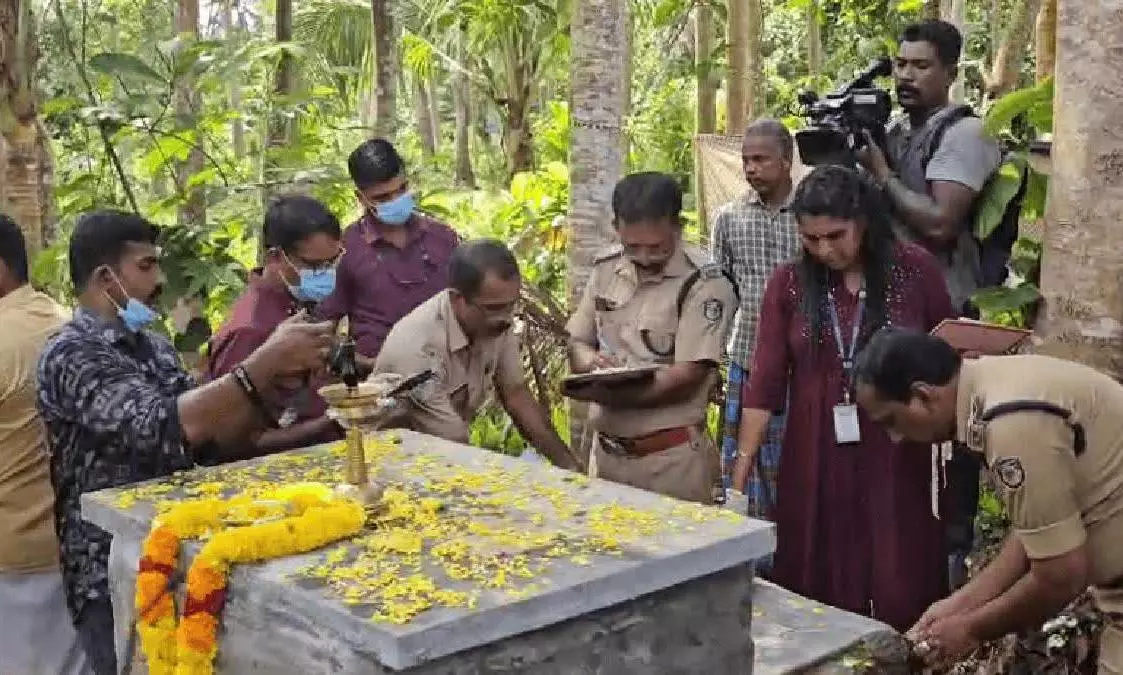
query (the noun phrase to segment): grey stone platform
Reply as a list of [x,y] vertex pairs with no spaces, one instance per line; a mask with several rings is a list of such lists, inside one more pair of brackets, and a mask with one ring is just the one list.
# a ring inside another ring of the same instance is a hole
[[[577,479],[571,473],[410,432],[399,432],[401,446],[377,460],[376,475],[382,480],[418,498],[432,497],[432,480],[465,473],[489,479],[463,481],[455,493],[442,495],[446,517],[477,517],[470,506],[482,496],[504,496],[488,503],[497,513],[493,519],[532,539],[536,533],[560,532],[569,542],[598,533],[593,520],[612,516],[604,507],[614,505],[651,515],[637,532],[621,532],[619,551],[589,555],[588,560],[563,557],[539,560],[535,582],[516,595],[480,588],[474,607],[437,607],[402,625],[372,621],[369,607],[348,605],[338,595],[295,578],[311,565],[357,553],[354,542],[344,542],[311,554],[235,568],[220,636],[219,671],[229,673],[378,673],[406,670],[427,675],[507,672],[636,674],[676,673],[743,674],[752,672],[752,562],[774,550],[773,526],[604,481]],[[84,517],[115,535],[109,563],[119,654],[127,640],[139,547],[154,514],[153,493],[162,491],[161,499],[183,498],[206,484],[253,476],[257,479],[339,481],[341,460],[337,447],[323,446],[225,467],[201,469],[140,486],[141,499],[134,504],[117,506],[123,490],[109,490],[82,497]],[[465,590],[465,584],[448,578],[429,562],[427,549],[409,568],[452,590]]]
[[759,578],[754,582],[752,632],[755,651],[754,675],[785,675],[795,673],[814,673],[820,675],[865,672],[887,673],[906,672],[908,649],[903,637],[886,624],[812,601]]

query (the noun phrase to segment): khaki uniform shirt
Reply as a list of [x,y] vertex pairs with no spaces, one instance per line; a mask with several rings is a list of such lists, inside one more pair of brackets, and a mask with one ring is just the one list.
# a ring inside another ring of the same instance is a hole
[[[1086,546],[1091,568],[1090,582],[1096,586],[1112,586],[1123,578],[1123,385],[1086,366],[1045,356],[1021,355],[965,360],[960,377],[957,403],[958,439],[984,456],[1008,510],[1013,529],[1031,560],[1052,558]],[[1014,412],[983,424],[980,415],[997,404],[1016,400],[1049,402],[1072,413],[1071,421],[1084,427],[1085,450],[1078,458],[1074,451],[1074,430],[1062,418],[1042,412]]]
[[63,309],[47,296],[26,285],[0,299],[0,395],[0,572],[35,572],[56,569],[58,564],[58,548],[53,517],[54,497],[49,476],[49,460],[45,430],[37,412],[37,364],[45,343],[69,318]]
[[446,289],[419,306],[399,321],[388,334],[375,363],[374,373],[396,373],[407,377],[430,368],[437,376],[417,389],[410,396],[407,426],[420,432],[463,443],[468,441],[470,423],[491,392],[493,383],[501,389],[523,385],[525,381],[515,334],[510,330],[495,338],[470,342],[453,313],[450,301],[450,291]]
[[[582,299],[566,327],[573,339],[597,347],[600,353],[612,356],[629,366],[666,365],[681,362],[720,362],[728,333],[738,307],[736,292],[732,283],[705,253],[693,247],[679,247],[660,275],[640,280],[635,265],[628,260],[618,245],[596,260]],[[652,410],[610,408],[596,404],[590,404],[590,422],[599,433],[618,438],[634,438],[671,428],[704,424],[709,397],[718,373],[714,373],[688,400]],[[680,316],[677,304],[681,288],[697,270],[700,274],[685,298]]]

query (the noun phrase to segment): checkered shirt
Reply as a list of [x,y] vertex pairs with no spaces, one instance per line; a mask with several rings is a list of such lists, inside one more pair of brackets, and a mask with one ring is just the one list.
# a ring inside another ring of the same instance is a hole
[[747,194],[723,206],[716,215],[713,222],[711,249],[714,261],[735,280],[740,298],[739,312],[727,349],[729,359],[747,369],[751,364],[759,311],[766,284],[775,268],[797,256],[801,248],[797,232],[796,220],[787,202],[776,212],[769,211],[754,191],[750,190]]

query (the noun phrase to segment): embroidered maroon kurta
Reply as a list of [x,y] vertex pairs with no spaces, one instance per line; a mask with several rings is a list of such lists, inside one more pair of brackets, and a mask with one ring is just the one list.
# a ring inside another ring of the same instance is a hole
[[[776,520],[778,544],[772,575],[774,582],[815,600],[881,620],[904,632],[932,602],[945,595],[947,562],[942,524],[931,513],[931,452],[928,446],[892,442],[884,430],[859,412],[861,442],[839,446],[835,441],[833,407],[842,401],[845,376],[826,312],[816,341],[800,305],[803,295],[793,262],[776,269],[764,294],[750,380],[744,385],[743,407],[778,411],[783,407],[790,377],[790,404],[778,479]],[[897,244],[886,303],[886,316],[893,325],[927,331],[953,314],[944,279],[935,259],[915,245]],[[841,333],[849,343],[858,300],[837,278],[831,282],[837,303]]]

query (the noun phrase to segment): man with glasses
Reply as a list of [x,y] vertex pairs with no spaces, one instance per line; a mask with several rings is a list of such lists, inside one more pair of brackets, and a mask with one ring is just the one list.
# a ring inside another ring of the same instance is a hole
[[[266,253],[264,268],[253,271],[246,290],[233,306],[227,320],[210,342],[205,369],[208,381],[227,375],[265,342],[279,324],[302,309],[312,312],[335,289],[336,269],[344,253],[341,243],[341,227],[337,218],[319,201],[305,196],[287,196],[277,199],[267,210],[263,230]],[[281,400],[269,402],[276,407],[276,428],[266,430],[256,439],[255,446],[246,456],[256,456],[337,439],[340,433],[338,426],[326,416],[326,405],[313,388],[320,382],[308,380],[281,391]]]
[[366,141],[352,152],[348,160],[348,168],[364,215],[347,229],[343,239],[347,252],[339,267],[335,292],[320,308],[319,316],[337,321],[347,315],[360,359],[373,362],[391,328],[404,316],[446,287],[449,258],[460,239],[450,227],[417,211],[402,159],[390,142],[379,138]]
[[568,469],[578,469],[575,458],[553,428],[549,413],[535,399],[526,384],[519,351],[519,340],[512,327],[521,289],[521,276],[516,259],[507,247],[496,240],[484,239],[465,242],[454,251],[449,262],[449,286],[406,316],[390,332],[375,363],[375,373],[393,373],[409,376],[429,369],[437,376],[412,392],[406,400],[404,427],[460,443],[468,443],[471,422],[494,388],[499,400],[527,442],[557,466]]
[[659,366],[654,378],[640,384],[609,386],[597,383],[566,392],[573,398],[590,402],[590,423],[596,431],[593,457],[599,477],[685,500],[713,504],[713,483],[720,474],[720,461],[716,447],[705,430],[708,401],[719,376],[718,367],[738,303],[734,284],[705,253],[682,242],[682,190],[672,176],[656,173],[637,173],[620,180],[613,193],[614,224],[622,244],[597,257],[582,300],[569,322],[571,371],[578,374],[613,366]]

